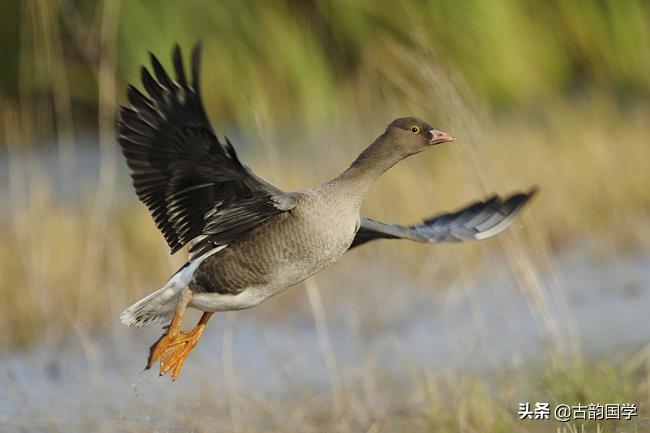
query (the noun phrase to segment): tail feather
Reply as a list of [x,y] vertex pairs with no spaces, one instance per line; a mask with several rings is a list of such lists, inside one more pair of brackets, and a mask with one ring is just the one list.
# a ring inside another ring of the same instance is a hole
[[132,327],[140,327],[148,325],[152,323],[161,323],[170,320],[175,310],[175,303],[171,301],[178,296],[182,288],[172,287],[165,286],[138,301],[121,313],[120,319],[123,324]]
[[163,287],[143,298],[126,309],[120,316],[121,322],[130,327],[139,327],[154,323],[168,322],[173,315],[177,305],[176,301],[183,289],[192,281],[195,271],[204,259],[226,247],[220,246],[207,252],[201,256],[184,264],[167,282]]

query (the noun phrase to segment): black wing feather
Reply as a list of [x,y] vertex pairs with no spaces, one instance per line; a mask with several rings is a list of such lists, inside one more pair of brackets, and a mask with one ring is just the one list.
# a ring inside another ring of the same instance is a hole
[[443,214],[432,217],[419,224],[411,226],[391,225],[368,219],[363,219],[350,249],[376,239],[408,239],[419,242],[458,242],[482,239],[496,235],[510,226],[519,212],[535,193],[536,188],[527,193],[520,193],[512,195],[504,200],[497,196],[493,196],[485,201],[477,202],[456,212]]
[[257,176],[239,160],[230,140],[219,140],[208,121],[199,92],[200,47],[197,43],[192,52],[191,84],[187,82],[180,47],[176,44],[172,57],[175,82],[167,73],[156,57],[150,54],[153,74],[145,66],[141,70],[141,80],[147,96],[132,85],[128,87],[127,95],[132,107],[120,107],[119,142],[129,167],[137,195],[149,209],[157,226],[163,234],[173,253],[199,236],[201,241],[191,244],[190,254],[200,252],[215,245],[226,245],[246,232],[276,214],[290,209],[296,204],[290,196]]
[[150,61],[157,81],[161,83],[162,87],[168,90],[173,93],[177,86],[171,79],[157,58],[150,52]]

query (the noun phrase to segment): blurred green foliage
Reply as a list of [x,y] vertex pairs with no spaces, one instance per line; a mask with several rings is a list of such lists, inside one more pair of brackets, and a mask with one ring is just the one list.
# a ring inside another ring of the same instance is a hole
[[[447,68],[467,83],[473,94],[493,108],[537,106],[544,99],[596,90],[618,98],[647,98],[650,94],[650,3],[643,0],[559,0],[539,1],[527,0],[463,1],[440,0],[420,1],[359,0],[279,1],[260,2],[249,0],[230,2],[141,0],[121,2],[117,51],[118,81],[138,82],[138,66],[147,61],[147,51],[152,51],[168,66],[172,43],[179,42],[187,51],[198,39],[205,43],[204,75],[206,99],[211,111],[227,123],[251,119],[251,105],[260,104],[273,119],[291,119],[297,116],[317,121],[328,117],[360,94],[376,94],[364,109],[382,102],[382,92],[391,85],[385,74],[399,68],[408,75],[417,64],[395,64],[395,50],[418,56],[425,50],[437,65]],[[60,40],[66,76],[74,106],[97,106],[96,77],[88,54],[93,48],[101,56],[100,43],[102,2],[94,0],[61,0],[44,4],[34,1],[2,1],[0,49],[3,55],[3,66],[0,70],[0,99],[15,105],[26,86],[20,87],[20,54],[32,40]],[[48,71],[37,54],[27,58],[24,71],[39,67]],[[48,25],[37,12],[46,7],[59,24]],[[46,85],[38,92],[49,93]]]
[[218,83],[213,95],[223,114],[239,111],[241,97],[263,95],[281,105],[311,107],[338,101],[338,92],[345,92],[348,81],[371,80],[379,74],[392,57],[384,53],[386,40],[396,43],[401,50],[412,51],[425,44],[438,55],[437,62],[459,72],[476,94],[495,106],[518,104],[535,104],[550,94],[568,94],[583,86],[594,86],[606,91],[634,93],[647,96],[650,89],[650,3],[638,0],[608,1],[574,1],[470,0],[461,3],[447,0],[408,2],[365,0],[353,2],[323,0],[316,2],[188,2],[183,5],[145,1],[128,3],[124,9],[120,38],[122,76],[135,81],[136,66],[145,58],[146,49],[165,56],[176,39],[187,46],[199,39],[206,41],[211,58],[207,63],[211,82]]

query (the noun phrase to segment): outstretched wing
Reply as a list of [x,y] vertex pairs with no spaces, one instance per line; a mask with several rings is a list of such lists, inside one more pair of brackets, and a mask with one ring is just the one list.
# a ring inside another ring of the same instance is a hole
[[488,238],[501,232],[511,225],[522,208],[536,192],[533,188],[530,192],[515,194],[503,200],[498,196],[494,196],[485,201],[477,202],[457,212],[438,215],[428,219],[419,224],[411,226],[391,225],[368,219],[363,219],[350,249],[376,239],[407,239],[419,242],[458,242]]
[[208,121],[201,99],[199,87],[199,71],[201,46],[197,43],[192,54],[192,83],[187,81],[179,45],[174,46],[173,56],[174,80],[169,76],[155,56],[151,55],[152,74],[143,66],[141,70],[141,80],[148,97],[132,86],[127,89],[131,108],[121,107],[119,123],[119,142],[129,167],[137,195],[149,209],[157,226],[163,234],[173,253],[191,241],[190,254],[195,255],[216,245],[226,245],[244,233],[274,215],[292,208],[295,204],[291,197],[256,175],[239,160],[229,139],[219,140]]

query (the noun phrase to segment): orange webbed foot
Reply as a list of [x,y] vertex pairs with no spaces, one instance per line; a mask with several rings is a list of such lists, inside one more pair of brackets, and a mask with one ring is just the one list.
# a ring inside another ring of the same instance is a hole
[[181,330],[179,325],[183,314],[176,314],[164,334],[151,346],[146,368],[150,369],[157,360],[160,359],[160,377],[171,371],[172,379],[176,379],[186,358],[191,350],[196,346],[205,328],[206,323],[213,314],[212,312],[204,312],[197,325],[190,331]]
[[162,376],[170,372],[173,380],[177,378],[184,363],[191,350],[196,346],[204,330],[205,325],[197,325],[192,331],[180,331],[180,335],[177,335],[169,345],[164,349],[160,355],[160,371],[159,375]]
[[170,348],[177,344],[182,342],[178,340],[183,336],[178,334],[182,332],[177,327],[168,327],[166,332],[150,347],[149,351],[149,355],[147,361],[146,369],[150,369],[159,357],[160,358],[162,354]]

